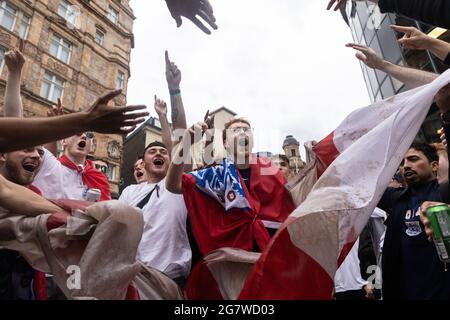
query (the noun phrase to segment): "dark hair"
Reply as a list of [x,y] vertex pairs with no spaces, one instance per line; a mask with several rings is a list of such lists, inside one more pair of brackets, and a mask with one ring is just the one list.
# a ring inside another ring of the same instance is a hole
[[161,147],[167,149],[166,145],[163,143],[158,141],[154,141],[154,142],[149,143],[145,148],[143,152],[142,158],[144,158],[145,153],[149,148],[156,147]]
[[271,157],[273,158],[277,158],[277,157],[282,161],[286,162],[288,165],[289,167],[290,162],[288,157],[286,155],[282,154],[277,154]]
[[429,162],[438,161],[439,161],[439,158],[436,147],[427,143],[419,142],[413,142],[413,143],[410,147],[410,149],[414,149],[421,152],[426,156],[429,161]]

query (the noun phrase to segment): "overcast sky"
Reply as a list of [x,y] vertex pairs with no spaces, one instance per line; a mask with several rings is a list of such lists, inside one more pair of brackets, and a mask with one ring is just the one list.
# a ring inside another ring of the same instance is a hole
[[211,0],[219,29],[208,36],[186,19],[178,30],[163,0],[130,0],[136,18],[134,26],[135,44],[131,60],[131,76],[128,88],[128,104],[148,104],[151,116],[156,116],[153,106],[153,93],[168,101],[169,97],[164,74],[164,50],[168,49],[171,58],[182,72],[181,88],[185,106],[188,124],[202,120],[207,108],[211,111],[224,106],[249,119],[255,129],[255,151],[281,152],[282,143],[286,135],[293,134],[303,146],[304,141],[321,139],[333,130],[350,111],[370,103],[360,66],[351,49],[344,47],[345,43],[352,41],[350,30],[339,14],[324,10],[328,1],[320,0]]

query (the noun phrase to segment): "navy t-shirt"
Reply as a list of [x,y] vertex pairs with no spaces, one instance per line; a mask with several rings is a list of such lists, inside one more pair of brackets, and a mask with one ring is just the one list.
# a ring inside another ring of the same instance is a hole
[[445,265],[441,262],[439,258],[433,242],[429,242],[423,227],[420,221],[419,209],[424,200],[422,197],[411,195],[408,200],[408,207],[403,218],[403,224],[401,227],[401,241],[402,261],[401,265],[402,271],[402,299],[430,299],[444,296],[442,296],[443,279],[448,279],[448,275],[445,275]]

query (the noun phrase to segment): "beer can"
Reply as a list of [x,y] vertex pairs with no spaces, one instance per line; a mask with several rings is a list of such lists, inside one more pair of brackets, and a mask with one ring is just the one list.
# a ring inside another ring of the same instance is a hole
[[86,201],[93,202],[97,202],[99,201],[101,196],[101,191],[98,189],[92,188],[87,190],[85,198],[86,198]]
[[441,261],[446,263],[450,263],[450,208],[446,205],[438,205],[430,207],[426,210],[426,214],[430,222],[431,228],[433,232],[433,241],[436,247],[438,255]]

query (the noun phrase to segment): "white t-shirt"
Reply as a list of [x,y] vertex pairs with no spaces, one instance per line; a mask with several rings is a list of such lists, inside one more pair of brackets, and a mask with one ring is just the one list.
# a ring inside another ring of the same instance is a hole
[[[157,190],[152,193],[151,197],[147,203],[142,209],[144,217],[144,229],[141,241],[138,248],[137,259],[141,261],[146,265],[161,271],[165,273],[173,279],[182,276],[187,276],[190,270],[192,254],[189,243],[186,231],[187,208],[186,208],[182,194],[175,194],[168,191],[165,187],[165,178],[157,184],[159,187],[159,198]],[[134,207],[150,192],[154,189],[156,184],[143,183],[131,185],[124,189],[119,199]]]
[[61,164],[59,160],[50,152],[44,148],[45,151],[41,167],[32,184],[41,190],[43,197],[50,199],[63,199],[84,200],[83,196],[87,188],[83,183],[81,174]]
[[361,276],[360,267],[360,261],[358,257],[359,237],[354,244],[351,250],[345,258],[339,268],[336,272],[334,281],[335,283],[335,293],[343,292],[351,290],[359,290],[363,288],[367,283]]

